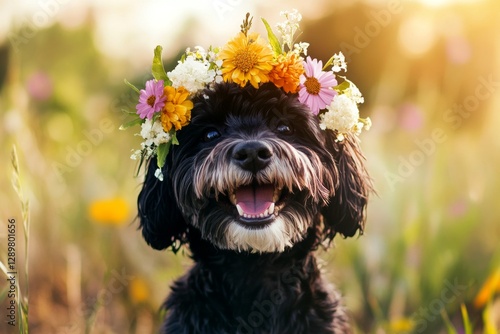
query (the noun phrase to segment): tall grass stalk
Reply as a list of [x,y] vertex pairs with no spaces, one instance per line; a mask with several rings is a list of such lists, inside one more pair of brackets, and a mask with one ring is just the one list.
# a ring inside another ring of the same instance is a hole
[[16,148],[14,145],[11,154],[11,162],[13,170],[11,182],[21,204],[21,212],[23,225],[24,247],[24,289],[21,289],[19,280],[16,280],[17,288],[17,302],[19,313],[19,333],[26,334],[28,333],[29,289],[29,268],[28,264],[29,246],[30,216],[30,206],[29,199],[26,199],[21,185],[21,176],[18,159]]

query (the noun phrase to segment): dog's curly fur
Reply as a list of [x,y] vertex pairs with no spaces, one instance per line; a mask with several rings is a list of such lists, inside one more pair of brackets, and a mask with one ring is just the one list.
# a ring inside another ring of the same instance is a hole
[[[329,243],[337,233],[347,237],[363,231],[367,198],[372,187],[356,137],[348,136],[341,142],[336,141],[333,131],[320,129],[317,118],[293,95],[287,95],[271,84],[264,84],[258,89],[222,83],[195,96],[191,123],[178,132],[177,137],[181,145],[172,147],[163,170],[164,182],[155,177],[156,159],[151,160],[142,190],[138,198],[138,210],[143,236],[148,244],[159,250],[169,248],[176,251],[184,244],[188,245],[195,263],[190,271],[174,283],[171,294],[164,305],[168,312],[162,331],[168,333],[349,333],[349,322],[336,291],[322,281],[313,252],[325,241]],[[249,204],[241,204],[240,197],[252,197],[256,207],[248,209]]]

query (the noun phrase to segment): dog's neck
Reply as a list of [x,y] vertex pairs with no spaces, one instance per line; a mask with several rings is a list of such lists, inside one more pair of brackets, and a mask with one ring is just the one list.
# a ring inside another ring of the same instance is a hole
[[179,320],[194,314],[200,316],[200,322],[189,323],[193,332],[201,332],[209,321],[216,327],[214,332],[235,333],[309,333],[348,333],[347,318],[340,307],[338,297],[322,280],[313,253],[319,245],[318,232],[311,228],[303,240],[281,253],[251,253],[217,249],[211,243],[202,240],[195,232],[188,235],[194,266],[186,275],[175,282],[172,288],[172,293],[164,305],[168,309],[172,309],[171,320],[167,320],[166,332],[176,329],[184,329],[187,325]]
[[209,280],[204,283],[213,283],[214,287],[220,287],[226,284],[231,284],[232,295],[241,290],[241,298],[249,298],[253,292],[263,294],[254,298],[265,297],[265,289],[269,294],[277,289],[294,290],[299,294],[305,289],[313,288],[320,275],[313,252],[317,248],[318,240],[314,231],[310,230],[304,240],[281,253],[260,253],[240,252],[229,250],[221,250],[214,247],[211,243],[200,240],[190,245],[197,245],[195,249],[191,246],[192,257],[202,276]]
[[290,261],[294,262],[306,259],[311,253],[317,249],[320,243],[318,233],[315,228],[311,228],[307,231],[303,240],[297,243],[293,247],[287,248],[284,252],[270,253],[256,253],[245,251],[239,251],[219,249],[209,242],[202,239],[198,231],[190,231],[189,236],[189,243],[191,252],[191,256],[195,262],[209,266],[222,264],[219,262],[226,260],[232,263],[244,262],[246,267],[253,262],[257,265],[261,265],[268,263],[273,266],[278,265],[288,266]]

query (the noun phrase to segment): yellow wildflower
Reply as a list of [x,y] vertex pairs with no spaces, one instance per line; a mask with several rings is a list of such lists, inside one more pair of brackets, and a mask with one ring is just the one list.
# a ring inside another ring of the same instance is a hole
[[94,221],[101,224],[120,225],[126,222],[129,217],[129,207],[127,203],[124,199],[120,198],[111,198],[113,199],[98,200],[93,202],[89,205],[88,212],[89,218]]
[[175,88],[167,85],[164,89],[164,95],[166,99],[165,105],[161,112],[160,119],[165,132],[169,132],[173,126],[176,130],[180,130],[184,126],[188,124],[191,118],[191,110],[193,107],[192,101],[188,100],[189,93],[184,87]]
[[258,88],[260,83],[264,83],[269,81],[268,74],[272,68],[273,53],[270,47],[262,41],[258,33],[245,34],[241,31],[236,37],[229,41],[219,53],[219,59],[223,60],[222,69],[222,74],[224,81],[238,83],[242,88],[249,82],[253,87]]
[[412,320],[408,318],[399,318],[397,319],[391,320],[389,323],[389,327],[392,333],[405,333],[409,332],[413,330],[414,324]]
[[143,303],[149,300],[149,296],[150,294],[149,290],[148,285],[144,279],[136,277],[134,277],[130,283],[128,288],[128,292],[131,299],[135,304],[138,304]]

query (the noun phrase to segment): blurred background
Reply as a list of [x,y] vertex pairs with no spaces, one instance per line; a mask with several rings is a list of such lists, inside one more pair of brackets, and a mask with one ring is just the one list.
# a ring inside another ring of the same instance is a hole
[[[237,33],[246,12],[254,14],[254,30],[265,33],[259,17],[265,17],[272,26],[281,21],[279,11],[297,8],[303,15],[301,40],[311,43],[309,55],[325,61],[340,50],[348,59],[348,75],[366,96],[360,115],[372,117],[373,128],[361,135],[362,145],[377,191],[369,204],[366,234],[356,239],[335,239],[335,248],[321,254],[325,275],[341,289],[358,333],[495,333],[500,326],[500,204],[500,179],[498,170],[500,159],[500,2],[496,0],[399,0],[245,1],[241,0],[149,1],[0,0],[0,263],[7,264],[8,219],[16,219],[16,261],[21,307],[29,307],[29,328],[32,333],[155,333],[161,321],[160,307],[171,282],[191,266],[187,251],[174,254],[151,250],[142,239],[135,216],[142,175],[135,178],[136,163],[129,159],[132,149],[139,147],[139,138],[117,128],[125,121],[122,109],[133,110],[138,97],[122,82],[125,78],[141,87],[149,79],[154,46],[162,44],[166,70],[171,70],[186,47],[221,45]],[[6,310],[8,281],[0,279],[0,305]],[[0,333],[14,333],[18,330],[6,324],[3,310]],[[19,162],[17,173],[10,160],[15,145]]]

